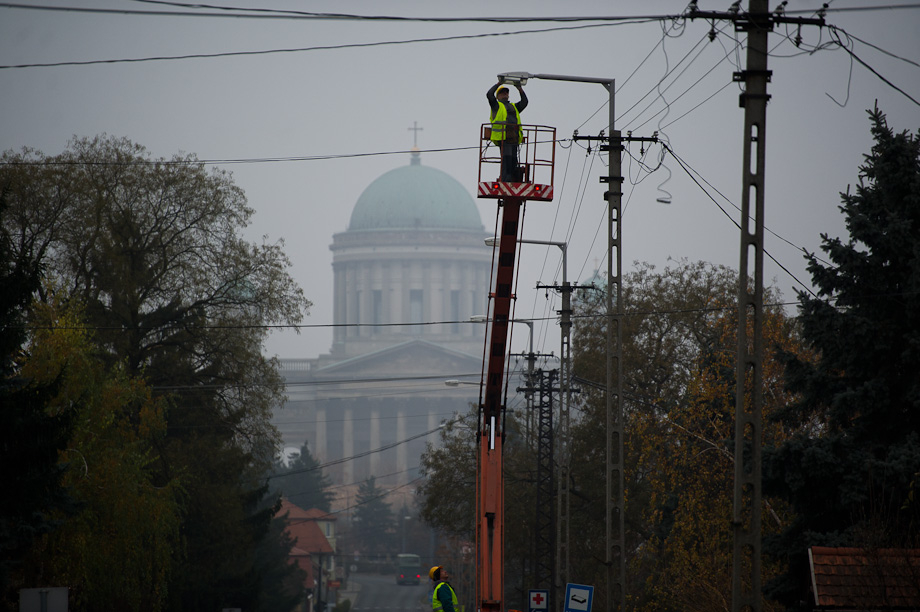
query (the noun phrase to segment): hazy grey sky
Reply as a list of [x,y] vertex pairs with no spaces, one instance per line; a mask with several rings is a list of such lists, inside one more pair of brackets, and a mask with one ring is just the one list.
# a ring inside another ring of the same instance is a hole
[[[513,23],[269,19],[63,12],[0,7],[0,150],[34,147],[50,155],[62,152],[71,136],[127,136],[159,157],[187,151],[204,160],[260,160],[225,164],[257,213],[248,238],[284,239],[294,275],[314,304],[302,334],[274,333],[267,350],[283,357],[313,357],[331,346],[332,303],[331,235],[346,230],[352,207],[364,189],[382,173],[410,162],[407,153],[306,161],[285,158],[408,151],[413,144],[411,126],[418,121],[422,163],[449,173],[476,194],[478,126],[489,117],[484,94],[499,72],[512,71],[617,78],[617,128],[643,137],[659,131],[736,221],[739,213],[714,190],[740,206],[743,114],[732,75],[744,61],[743,39],[726,23],[716,23],[716,41],[709,42],[710,23],[655,21],[560,30],[599,22],[564,23],[548,21]],[[845,236],[838,194],[856,181],[858,167],[871,144],[866,112],[876,101],[897,130],[920,128],[920,108],[849,57],[823,28],[802,27],[800,48],[795,46],[796,28],[779,28],[770,37],[772,78],[767,123],[766,225],[780,237],[768,233],[766,249],[804,283],[810,282],[798,247],[816,251],[820,232]],[[642,169],[640,147],[634,143],[624,159],[624,271],[637,259],[664,266],[671,257],[738,266],[738,229],[670,156],[657,172],[659,146],[647,147]],[[587,278],[605,259],[605,205],[598,177],[606,172],[606,159],[568,142],[557,149],[556,201],[527,205],[523,234],[528,239],[569,241],[569,279]],[[683,1],[432,1],[246,2],[232,0],[222,6],[416,17],[490,17],[655,16],[681,13]],[[830,12],[826,22],[912,63],[892,57],[851,38],[853,53],[915,99],[920,99],[920,9]],[[560,138],[597,133],[607,125],[606,91],[599,85],[532,80],[526,87],[530,100],[524,121],[556,127]],[[519,279],[517,317],[551,317],[559,304],[534,285],[560,281],[558,249],[529,246]],[[29,5],[175,12],[183,9],[161,4],[108,0],[43,0]],[[14,68],[9,66],[264,51],[291,51],[206,58]],[[765,272],[791,302],[797,282],[768,259]],[[551,320],[536,331],[541,350],[557,350],[558,330]],[[495,200],[478,200],[486,230],[495,224]],[[332,49],[328,47],[463,36],[452,40]],[[838,2],[830,8],[889,6],[889,2]],[[792,1],[787,10],[816,10],[822,1]],[[700,1],[701,10],[725,10],[731,3]],[[662,188],[670,194],[671,205],[659,204]],[[212,14],[227,12],[201,8],[188,11]]]

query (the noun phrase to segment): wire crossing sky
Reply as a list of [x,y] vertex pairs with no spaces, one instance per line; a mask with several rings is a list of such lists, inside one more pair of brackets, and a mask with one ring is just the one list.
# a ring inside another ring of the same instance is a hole
[[[147,148],[153,159],[188,158],[231,171],[256,213],[246,236],[252,241],[284,241],[294,275],[314,305],[304,328],[273,331],[266,351],[285,357],[313,357],[329,351],[332,334],[331,237],[348,228],[352,207],[366,187],[381,174],[407,164],[416,134],[422,163],[447,172],[475,195],[479,126],[489,118],[485,95],[499,72],[514,71],[616,78],[616,129],[638,136],[659,136],[660,144],[630,144],[624,156],[624,273],[638,260],[663,267],[680,258],[737,267],[742,138],[741,90],[733,75],[744,66],[745,38],[728,24],[681,18],[687,3],[662,1],[650,15],[647,2],[625,0],[611,13],[609,1],[585,0],[567,4],[510,0],[499,4],[476,0],[453,6],[414,0],[386,4],[364,0],[349,2],[347,15],[335,1],[311,3],[309,14],[294,0],[272,2],[270,7],[240,1],[203,3],[84,0],[65,7],[51,2],[0,3],[0,149],[32,147],[52,156],[63,151],[73,136],[124,135]],[[810,280],[801,251],[820,252],[820,235],[845,236],[839,194],[857,185],[860,166],[872,143],[866,111],[878,104],[895,129],[916,130],[920,122],[920,26],[920,3],[872,2],[846,7],[837,0],[825,12],[830,28],[779,26],[770,34],[770,99],[767,121],[766,248],[772,256],[764,272],[790,302]],[[585,282],[606,265],[604,184],[607,155],[571,138],[608,131],[605,89],[595,85],[532,80],[525,87],[531,102],[522,116],[524,122],[557,127],[555,201],[527,205],[522,229],[524,238],[568,242],[570,281]],[[522,246],[515,317],[535,319],[536,349],[558,353],[557,296],[535,288],[561,280],[558,248]],[[814,16],[824,2],[801,0],[788,15]],[[494,201],[476,201],[485,228],[493,226]],[[727,10],[725,4],[702,3],[701,10]],[[521,351],[527,334],[517,333],[513,350]]]

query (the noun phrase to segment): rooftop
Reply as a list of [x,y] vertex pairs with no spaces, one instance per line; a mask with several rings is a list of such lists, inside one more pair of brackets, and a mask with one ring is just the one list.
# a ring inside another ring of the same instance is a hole
[[816,606],[826,610],[857,611],[880,610],[920,610],[920,549],[881,549],[835,548],[814,546],[809,549],[812,585]]
[[459,182],[443,171],[421,165],[419,154],[414,150],[410,165],[394,169],[382,175],[372,182],[359,197],[352,212],[348,231],[360,231],[403,229],[483,230],[481,218],[473,198]]

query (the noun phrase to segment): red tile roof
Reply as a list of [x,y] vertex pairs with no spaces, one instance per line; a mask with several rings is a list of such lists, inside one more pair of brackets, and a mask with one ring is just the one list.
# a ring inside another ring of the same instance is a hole
[[287,520],[285,530],[294,542],[294,546],[312,555],[333,554],[334,552],[328,540],[314,519],[308,512],[282,498],[282,505],[279,515]]
[[337,517],[317,508],[312,508],[306,510],[282,497],[281,504],[281,508],[279,512],[280,517],[287,514],[293,519],[332,521],[336,521]]
[[314,520],[331,521],[335,521],[338,519],[335,515],[327,513],[317,508],[312,508],[304,511],[305,517]]
[[920,549],[880,549],[834,548],[813,546],[809,550],[812,585],[816,606],[830,610],[872,610],[885,609],[920,610]]
[[291,519],[302,519],[309,520],[311,517],[306,510],[282,497],[281,502],[281,508],[278,514],[278,516],[284,517],[286,515]]

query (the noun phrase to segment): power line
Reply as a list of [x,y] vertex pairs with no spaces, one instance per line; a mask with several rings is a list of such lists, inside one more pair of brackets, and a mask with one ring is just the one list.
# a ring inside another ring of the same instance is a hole
[[[193,165],[222,165],[317,161],[384,156],[401,155],[419,153],[430,154],[479,150],[478,146],[451,147],[416,150],[400,150],[354,153],[310,155],[305,156],[236,158],[216,159],[200,159],[193,157],[185,159],[138,159],[123,161],[58,160],[54,159],[29,161],[10,161],[0,160],[0,166],[113,166],[154,165],[170,166]],[[557,139],[556,143],[564,143],[569,139]]]
[[390,15],[370,15],[300,11],[258,8],[230,7],[197,3],[185,3],[150,0],[135,0],[140,2],[192,9],[207,9],[219,12],[150,10],[54,6],[50,5],[34,5],[14,3],[0,3],[0,8],[7,8],[53,12],[70,12],[94,14],[110,14],[128,16],[157,17],[232,18],[262,20],[268,19],[279,20],[323,21],[383,21],[429,23],[433,22],[448,23],[574,23],[588,21],[600,21],[609,23],[630,22],[635,20],[652,21],[677,19],[678,15],[587,16],[503,17],[413,17]]
[[[920,9],[920,3],[912,3],[908,4],[874,6],[856,7],[840,7],[834,8],[828,7],[821,10],[827,13],[866,12],[885,11],[891,10],[912,9]],[[808,10],[803,9],[799,10],[785,10],[785,14],[790,15],[811,15],[816,13],[815,9]]]
[[[272,423],[277,426],[284,425],[315,424],[344,423],[368,422],[399,419],[401,415],[393,416],[382,416],[363,418],[339,419],[327,419],[321,420],[317,419],[290,421],[283,421],[273,420]],[[431,416],[449,417],[454,415],[453,411],[449,413],[426,413],[410,415],[406,415],[403,417],[407,419],[418,418],[428,418]]]
[[383,446],[347,457],[330,461],[325,463],[310,467],[289,471],[282,474],[273,474],[268,476],[265,480],[270,480],[287,476],[311,472],[368,456],[369,455],[385,451],[419,438],[426,437],[439,431],[452,421],[448,420],[437,427],[433,429]]
[[[741,225],[709,194],[689,171],[683,160],[678,157],[669,146],[665,144],[665,148],[685,171],[688,175],[728,218],[740,231]],[[810,287],[797,278],[792,272],[781,263],[770,253],[764,248],[764,252],[768,257],[797,283],[814,296],[817,297]],[[776,233],[771,230],[766,230],[778,237]],[[787,240],[788,244],[793,244]],[[737,207],[732,203],[733,206]]]
[[886,55],[917,67],[920,67],[920,63],[914,61],[897,55],[867,41],[862,39],[843,29],[833,26],[829,26],[834,29],[844,33],[848,37],[858,41],[863,44],[872,48]]
[[[135,63],[155,61],[166,61],[262,55],[284,53],[294,53],[361,48],[369,48],[383,46],[439,42],[544,33],[623,25],[630,23],[645,23],[640,20],[631,22],[607,23],[513,31],[412,39],[358,43],[349,43],[338,45],[325,45],[313,47],[208,53],[178,55],[174,56],[155,56],[139,58],[123,58],[99,60],[77,60],[43,63],[8,65],[0,65],[0,69],[12,69],[58,67],[127,63]],[[0,3],[0,7],[11,6]]]
[[879,73],[879,72],[858,56],[846,45],[839,39],[839,32],[843,32],[846,36],[846,32],[830,26],[829,29],[841,49],[843,49],[853,59],[863,66],[882,81],[890,87],[903,95],[916,105],[920,106],[920,102]]
[[[184,3],[159,0],[136,0],[140,2],[190,9],[208,9],[215,12],[205,12],[201,10],[178,11],[76,7],[11,3],[0,3],[0,8],[6,8],[52,12],[62,12],[152,17],[234,18],[256,20],[299,20],[310,21],[325,20],[348,21],[383,21],[429,23],[539,23],[554,22],[571,23],[587,21],[620,22],[641,21],[667,21],[685,18],[685,14],[583,16],[499,17],[411,17],[391,15],[370,15],[314,12],[259,8],[229,7],[199,3]],[[914,9],[920,8],[920,3],[859,7],[824,8],[824,13],[867,12]],[[815,14],[815,9],[807,10],[785,10],[786,15]]]
[[[321,380],[286,383],[285,387],[295,387],[354,384],[374,384],[409,381],[440,380],[466,378],[479,376],[479,373],[448,374],[399,377],[381,377],[377,378]],[[153,390],[164,391],[187,390],[197,390],[213,388],[226,388],[234,385],[220,384],[204,384],[196,385],[155,386]]]

